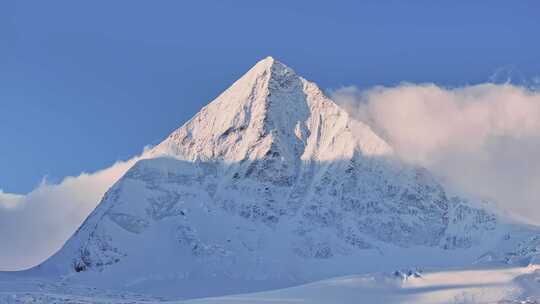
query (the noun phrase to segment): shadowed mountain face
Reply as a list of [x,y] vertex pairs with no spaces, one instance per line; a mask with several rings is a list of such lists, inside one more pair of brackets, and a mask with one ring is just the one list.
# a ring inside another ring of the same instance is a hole
[[33,272],[67,275],[72,279],[136,290],[159,291],[163,285],[177,284],[174,293],[185,297],[206,296],[274,288],[331,276],[392,268],[419,262],[417,252],[432,253],[422,264],[431,265],[470,262],[486,250],[505,240],[506,231],[497,217],[458,198],[449,198],[440,184],[425,170],[403,164],[394,159],[392,149],[367,126],[351,119],[314,84],[298,76],[289,68],[269,57],[258,63],[240,79],[163,142],[150,151],[111,188],[98,206],[61,250]]

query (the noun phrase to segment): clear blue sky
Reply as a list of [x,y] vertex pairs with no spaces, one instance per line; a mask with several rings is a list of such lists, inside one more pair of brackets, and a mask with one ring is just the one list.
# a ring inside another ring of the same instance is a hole
[[0,189],[21,194],[30,190],[45,176],[54,182],[67,175],[77,175],[82,171],[93,171],[139,153],[145,145],[157,143],[189,118],[230,84],[259,59],[271,55],[326,89],[349,85],[367,87],[378,84],[391,85],[401,81],[432,82],[448,86],[484,82],[499,68],[509,67],[525,78],[540,75],[540,1],[273,1],[189,1],[92,1],[28,1],[2,0],[0,7]]

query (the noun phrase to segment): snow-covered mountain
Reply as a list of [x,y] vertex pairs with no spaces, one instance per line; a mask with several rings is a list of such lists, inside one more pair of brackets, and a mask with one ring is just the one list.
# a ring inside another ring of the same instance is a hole
[[[518,261],[527,260],[536,253],[531,246],[535,232],[528,227],[514,224],[483,208],[481,204],[450,196],[441,184],[424,169],[403,163],[396,159],[390,146],[366,125],[353,119],[316,86],[270,56],[258,63],[229,88],[161,143],[152,149],[108,191],[98,206],[57,254],[27,273],[38,276],[57,276],[72,282],[185,297],[209,296],[284,287],[339,275],[417,267],[456,266],[495,260]],[[520,246],[527,249],[512,251]]]

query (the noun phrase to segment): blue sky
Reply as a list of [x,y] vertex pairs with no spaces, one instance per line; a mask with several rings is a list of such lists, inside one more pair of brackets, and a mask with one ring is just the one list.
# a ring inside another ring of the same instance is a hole
[[540,73],[540,3],[535,1],[327,1],[191,1],[86,1],[6,1],[0,3],[0,136],[3,145],[0,151],[0,189],[9,192],[27,193],[45,176],[56,182],[65,176],[105,168],[117,160],[126,159],[140,152],[145,145],[157,143],[178,127],[235,80],[259,59],[271,55],[294,68],[297,72],[327,89],[350,85],[366,88],[375,85],[393,85],[400,82],[434,82],[445,87],[486,82],[497,71],[510,71],[516,81],[531,79]]

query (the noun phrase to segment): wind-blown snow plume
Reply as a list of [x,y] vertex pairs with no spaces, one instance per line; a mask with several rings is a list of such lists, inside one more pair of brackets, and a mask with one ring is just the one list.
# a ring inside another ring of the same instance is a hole
[[404,84],[394,87],[378,87],[363,91],[353,87],[346,87],[332,92],[333,99],[346,108],[351,113],[369,124],[392,145],[399,155],[404,159],[424,166],[441,176],[451,185],[462,191],[482,196],[493,200],[506,209],[538,223],[540,219],[540,162],[536,161],[540,153],[540,93],[526,88],[507,84],[502,85],[482,84],[449,89],[432,84]]
[[0,191],[0,262],[0,270],[14,270],[30,267],[40,262],[58,250],[99,202],[105,191],[117,181],[140,157],[138,156],[126,161],[118,162],[108,168],[92,173],[83,173],[75,177],[67,177],[58,184],[49,184],[43,181],[36,189],[25,195],[11,194]]

